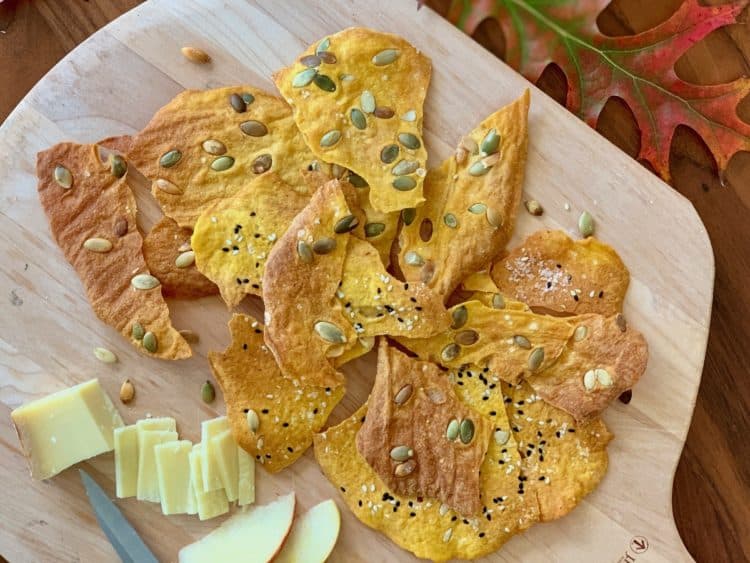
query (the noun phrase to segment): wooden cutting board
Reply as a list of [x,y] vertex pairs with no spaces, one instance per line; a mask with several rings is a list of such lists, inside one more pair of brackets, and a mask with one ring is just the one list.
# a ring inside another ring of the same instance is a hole
[[[52,240],[36,194],[35,153],[63,139],[87,142],[139,130],[158,108],[183,89],[248,83],[274,91],[269,74],[293,60],[310,42],[348,26],[360,25],[401,34],[433,59],[433,79],[427,100],[425,137],[432,167],[449,155],[461,135],[494,110],[531,88],[530,148],[524,197],[540,200],[546,211],[539,219],[520,212],[515,240],[543,227],[574,230],[580,211],[589,210],[596,218],[598,236],[618,249],[633,276],[625,311],[627,319],[647,336],[651,352],[649,367],[627,406],[616,402],[603,417],[616,437],[610,447],[610,469],[600,487],[569,515],[553,523],[536,526],[511,541],[489,561],[672,562],[690,560],[673,523],[671,496],[673,475],[686,436],[701,375],[709,323],[714,272],[712,251],[706,232],[690,203],[429,9],[416,10],[413,1],[361,2],[334,0],[310,2],[175,1],[151,0],[104,28],[71,53],[33,89],[0,129],[0,452],[1,500],[0,553],[12,561],[116,561],[116,556],[95,521],[76,472],[67,471],[46,483],[31,481],[10,421],[10,411],[22,403],[96,376],[114,398],[124,377],[134,380],[138,397],[128,408],[118,404],[127,423],[149,414],[175,416],[182,435],[197,442],[201,421],[224,412],[220,397],[211,408],[200,402],[200,384],[210,376],[205,354],[228,344],[227,310],[217,298],[172,303],[174,324],[201,334],[194,359],[177,364],[141,358],[118,334],[98,321],[85,299],[81,284]],[[273,477],[258,469],[258,503],[294,489],[303,509],[325,498],[336,498],[343,515],[343,531],[331,561],[410,561],[412,557],[354,519],[317,467],[311,451],[293,467]],[[178,549],[212,530],[220,520],[199,523],[195,517],[163,517],[158,506],[129,499],[117,503],[162,561],[175,561]],[[333,423],[342,419],[366,399],[374,377],[372,356],[351,366],[348,395],[334,414]],[[83,465],[113,495],[113,459],[110,453]],[[178,49],[186,44],[203,48],[214,57],[211,66],[197,66],[185,60]],[[137,188],[143,228],[159,214],[146,190]],[[120,360],[116,365],[102,365],[91,355],[94,345],[115,350]]]

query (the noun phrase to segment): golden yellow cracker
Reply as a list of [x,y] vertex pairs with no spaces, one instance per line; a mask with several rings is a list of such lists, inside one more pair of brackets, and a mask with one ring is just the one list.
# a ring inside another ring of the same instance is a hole
[[565,319],[535,314],[520,307],[492,308],[477,301],[470,301],[451,308],[452,325],[448,330],[428,338],[396,338],[397,341],[423,359],[449,367],[458,367],[465,364],[487,365],[505,381],[515,382],[522,376],[528,376],[537,371],[542,371],[553,365],[564,349],[574,329]]
[[531,308],[563,313],[597,313],[609,316],[622,311],[622,305],[629,283],[629,272],[613,248],[591,237],[575,241],[562,231],[538,231],[527,238],[522,244],[492,266],[492,276],[501,293],[527,303]]
[[399,267],[408,281],[422,280],[446,299],[467,275],[487,268],[510,239],[521,194],[527,153],[527,116],[530,96],[527,90],[519,99],[489,116],[473,131],[463,139],[455,155],[443,162],[439,168],[430,171],[425,182],[426,204],[408,212],[400,237]]
[[235,440],[270,472],[276,472],[294,463],[312,443],[313,434],[322,428],[331,412],[344,395],[344,386],[334,388],[311,385],[296,385],[290,380],[283,377],[272,355],[263,342],[263,327],[251,316],[235,314],[229,324],[232,342],[223,353],[209,352],[209,362],[213,373],[223,392],[227,410],[227,415]]
[[192,244],[198,270],[218,285],[223,299],[230,308],[235,307],[247,294],[262,295],[262,279],[269,253],[274,244],[286,231],[293,219],[309,200],[309,196],[298,193],[274,173],[267,173],[253,179],[233,196],[216,202],[205,209],[196,222],[192,238]]
[[437,499],[464,516],[476,515],[483,508],[480,499],[480,467],[484,459],[491,433],[491,424],[488,418],[480,415],[457,398],[447,377],[435,364],[414,360],[387,344],[384,338],[379,345],[376,380],[368,402],[368,416],[357,436],[357,450],[394,493],[406,496],[423,496]]
[[97,142],[97,145],[121,154],[127,156],[132,144],[132,136],[128,135],[124,135],[120,136],[114,136],[108,137]]
[[467,291],[487,293],[498,293],[499,290],[487,270],[483,270],[471,274],[462,280],[461,284],[461,288]]
[[38,190],[41,203],[48,218],[53,237],[81,279],[92,307],[99,318],[122,333],[142,353],[165,359],[182,359],[192,356],[188,344],[171,325],[168,309],[156,279],[150,276],[141,252],[142,238],[136,225],[136,205],[134,197],[126,182],[127,164],[122,156],[102,162],[98,146],[61,143],[37,155]]
[[349,242],[342,275],[342,282],[336,293],[340,302],[344,307],[344,312],[358,334],[365,337],[378,335],[426,337],[445,329],[450,321],[441,299],[421,282],[404,283],[390,276],[383,266],[376,249],[366,242],[353,237]]
[[218,288],[195,267],[194,251],[190,247],[191,230],[184,227],[179,227],[175,221],[168,217],[163,217],[143,239],[143,255],[150,271],[161,283],[163,295],[167,297],[182,298],[197,298],[218,293]]
[[544,370],[529,375],[526,380],[545,401],[569,413],[577,420],[586,420],[597,416],[624,391],[633,387],[645,370],[648,359],[648,346],[642,334],[630,327],[621,314],[608,317],[592,314],[588,314],[566,319],[575,330],[566,347],[554,365]]
[[353,233],[371,244],[377,249],[384,267],[387,268],[390,264],[391,249],[398,231],[399,221],[399,212],[385,213],[376,210],[369,201],[369,187],[358,188],[354,183],[359,205],[365,216],[365,220],[361,233],[357,229]]
[[276,172],[285,182],[304,193],[309,193],[305,183],[306,174],[314,159],[297,128],[288,105],[284,101],[261,90],[245,85],[201,91],[184,91],[158,111],[146,127],[134,137],[129,153],[130,160],[152,183],[152,191],[166,215],[174,219],[182,226],[192,227],[203,210],[214,201],[230,197],[246,186],[249,180],[269,170]]
[[363,28],[350,28],[330,36],[309,47],[294,64],[276,73],[274,80],[283,97],[292,105],[295,119],[311,150],[320,158],[348,168],[366,180],[370,186],[370,201],[374,209],[387,213],[417,206],[423,202],[422,186],[427,156],[422,137],[422,108],[430,78],[431,66],[429,59],[400,37]]

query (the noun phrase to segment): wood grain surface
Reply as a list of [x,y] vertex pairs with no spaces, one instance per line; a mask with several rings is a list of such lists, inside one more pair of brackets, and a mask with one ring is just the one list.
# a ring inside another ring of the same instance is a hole
[[[688,548],[698,561],[742,561],[750,552],[748,527],[748,447],[741,438],[747,433],[748,390],[741,379],[747,371],[749,353],[736,343],[741,335],[747,334],[747,294],[743,282],[748,266],[743,195],[737,186],[742,186],[744,155],[734,159],[727,175],[728,187],[719,187],[708,152],[688,134],[679,132],[673,146],[672,170],[676,187],[692,200],[706,222],[713,240],[717,264],[717,280],[712,335],[694,422],[676,479],[674,496],[675,516]],[[98,27],[137,2],[126,0],[9,2],[0,3],[0,74],[14,77],[0,91],[0,114],[4,117],[37,79],[64,53]],[[748,44],[744,28],[715,33],[691,51],[678,65],[686,78],[707,82],[726,79],[745,73],[746,64],[742,55]],[[626,33],[644,28],[666,17],[679,2],[648,2],[630,0],[616,3],[599,23],[614,26],[604,31]],[[612,101],[604,110],[598,129],[631,155],[637,147],[638,136],[631,117],[621,104]],[[483,26],[477,35],[482,43],[501,53],[502,39],[491,25]],[[559,100],[564,78],[554,72],[547,72],[539,85]],[[37,532],[42,534],[47,521],[40,520]]]

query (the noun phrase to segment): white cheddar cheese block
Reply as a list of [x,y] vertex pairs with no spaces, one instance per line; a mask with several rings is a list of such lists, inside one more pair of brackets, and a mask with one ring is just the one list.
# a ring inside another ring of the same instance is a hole
[[188,513],[190,489],[190,472],[189,455],[192,449],[192,442],[185,440],[156,445],[154,449],[161,506],[163,514],[167,515]]
[[212,518],[228,512],[229,508],[229,504],[223,489],[207,491],[204,488],[202,468],[203,444],[194,445],[189,457],[191,472],[191,476],[196,496],[197,510],[200,520],[204,520]]
[[239,446],[237,446],[238,464],[238,505],[243,506],[251,504],[255,501],[255,461],[251,455]]
[[119,498],[126,498],[136,496],[137,492],[138,468],[138,452],[137,429],[135,425],[127,426],[114,429],[114,451],[116,486],[116,496]]
[[114,446],[114,430],[124,424],[119,414],[97,379],[86,382],[52,394],[17,408],[11,414],[23,451],[29,463],[32,479],[48,479],[76,463],[112,450]]
[[159,482],[156,468],[155,453],[155,446],[166,443],[176,441],[178,437],[177,432],[169,430],[146,430],[140,431],[139,428],[138,437],[138,470],[137,499],[152,502],[160,502]]
[[290,530],[294,516],[295,497],[293,492],[266,505],[253,507],[235,514],[223,522],[220,526],[200,540],[181,549],[178,556],[179,563],[212,563],[216,562],[229,563],[267,563],[277,554]]
[[222,484],[229,503],[238,500],[238,484],[239,484],[237,444],[232,435],[231,430],[226,430],[211,439],[212,446],[209,450],[216,458],[217,463]]
[[202,463],[203,483],[206,491],[211,491],[223,488],[218,463],[218,453],[210,440],[214,437],[230,428],[228,420],[225,416],[207,420],[202,422],[201,429],[201,439],[204,449],[202,459]]
[[324,563],[331,553],[337,541],[340,529],[340,513],[334,501],[329,499],[313,507],[296,519],[293,527],[274,563]]

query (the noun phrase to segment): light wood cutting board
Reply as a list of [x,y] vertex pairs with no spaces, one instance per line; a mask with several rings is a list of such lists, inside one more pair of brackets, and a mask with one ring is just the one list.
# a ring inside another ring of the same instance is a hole
[[[673,523],[671,496],[673,475],[687,432],[702,371],[710,313],[714,271],[712,251],[706,232],[691,204],[429,9],[416,10],[414,1],[360,2],[333,0],[310,2],[175,1],[151,0],[107,26],[66,57],[26,97],[0,129],[0,471],[3,492],[0,501],[0,553],[12,561],[116,561],[115,554],[96,523],[75,471],[67,471],[48,482],[32,482],[10,422],[10,410],[25,402],[95,376],[114,398],[124,377],[134,380],[138,395],[130,407],[119,405],[126,423],[150,414],[175,416],[182,436],[199,441],[200,421],[224,412],[220,397],[211,408],[200,402],[200,386],[210,375],[205,355],[228,344],[228,313],[218,298],[172,303],[174,324],[201,334],[194,359],[177,364],[141,358],[118,334],[95,319],[76,275],[53,242],[36,194],[35,153],[63,139],[87,142],[139,130],[159,107],[183,89],[248,83],[274,91],[269,74],[293,60],[310,42],[346,27],[358,24],[402,35],[433,59],[433,78],[426,105],[426,140],[432,167],[448,155],[461,136],[485,116],[531,87],[530,148],[524,197],[538,199],[547,211],[539,219],[520,212],[515,241],[544,226],[574,231],[579,213],[588,209],[596,218],[598,236],[618,249],[633,276],[625,311],[628,320],[647,336],[651,352],[649,365],[628,406],[616,402],[603,417],[616,437],[610,447],[610,469],[600,487],[565,519],[535,527],[512,540],[488,561],[672,562],[690,560]],[[295,466],[273,477],[258,469],[258,502],[295,489],[302,509],[333,496],[344,515],[341,536],[331,561],[410,561],[412,556],[356,521],[315,464],[311,450]],[[212,530],[220,520],[199,523],[195,517],[164,517],[157,505],[127,499],[117,503],[162,561],[175,561],[178,549]],[[352,366],[348,394],[332,420],[340,421],[366,399],[374,377],[372,356]],[[108,454],[83,465],[114,495],[112,454]],[[203,48],[214,57],[211,66],[195,66],[184,59],[178,50],[186,44]],[[148,192],[138,189],[142,226],[147,227],[158,213]],[[112,366],[99,363],[91,352],[95,345],[115,350],[121,361]]]

